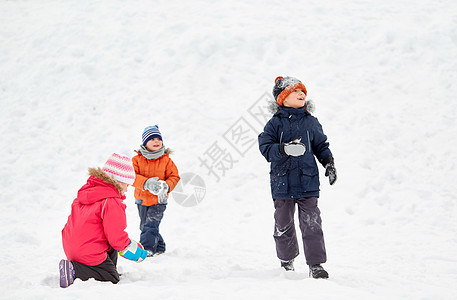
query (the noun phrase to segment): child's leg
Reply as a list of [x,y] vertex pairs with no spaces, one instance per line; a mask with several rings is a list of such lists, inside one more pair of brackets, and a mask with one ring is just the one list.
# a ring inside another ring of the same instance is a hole
[[275,221],[274,239],[275,239],[277,255],[280,260],[287,261],[291,260],[298,256],[299,252],[294,222],[295,204],[295,200],[274,200],[275,211],[274,215]]
[[143,227],[140,238],[140,243],[144,246],[145,250],[149,250],[155,253],[158,251],[164,252],[166,247],[163,238],[159,232],[159,226],[163,217],[166,205],[154,205],[147,208],[146,220]]
[[[140,230],[143,231],[144,226],[147,220],[148,212],[150,207],[152,206],[144,206],[140,204],[138,204],[138,210],[140,218]],[[166,248],[166,246],[163,237],[158,232],[157,237],[157,241],[155,241],[148,244],[156,244],[157,246],[156,250],[152,249],[146,249],[149,250],[153,250],[153,252],[165,252]],[[143,244],[144,241],[141,241],[141,238],[139,242]],[[162,212],[162,216],[163,218],[163,214]],[[160,219],[159,222],[160,224]]]
[[309,198],[304,198],[297,200],[300,226],[303,242],[306,260],[308,265],[313,265],[326,262],[326,252],[321,222],[320,211],[317,205],[318,199],[314,196]]
[[166,250],[166,245],[163,238],[160,233],[158,234],[158,238],[156,252],[165,252]]
[[118,256],[118,251],[112,248],[106,253],[108,254],[108,258],[112,261],[115,267],[117,267],[117,262],[119,255]]
[[[100,281],[109,281],[115,284],[119,282],[119,275],[116,268],[117,258],[117,250],[111,249],[107,254],[108,256],[106,260],[100,264],[95,266],[90,266],[80,263],[73,261],[72,262],[75,272],[76,278],[80,278],[81,280],[85,281],[91,278]],[[115,254],[115,260],[113,263],[112,257],[113,259]]]
[[[146,221],[148,208],[149,208],[148,206],[144,206],[140,203],[142,202],[138,202],[137,207],[138,207],[138,211],[140,219],[140,229],[142,232],[143,228],[143,227]],[[136,201],[140,201],[142,200],[138,200]]]

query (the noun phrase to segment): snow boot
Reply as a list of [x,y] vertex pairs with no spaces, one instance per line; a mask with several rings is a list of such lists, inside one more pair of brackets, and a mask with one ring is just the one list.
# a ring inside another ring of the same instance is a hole
[[155,253],[151,250],[146,250],[147,252],[147,257],[152,257],[163,254],[164,253],[166,252],[164,251],[156,251]]
[[294,260],[293,258],[292,260],[286,261],[281,260],[281,267],[285,269],[287,271],[295,271],[294,268],[293,264]]
[[309,275],[310,277],[318,279],[319,278],[327,279],[329,276],[328,274],[320,264],[316,264],[316,265],[309,266]]
[[60,287],[65,288],[66,288],[72,284],[73,284],[75,277],[75,271],[73,265],[70,261],[62,259],[59,264],[60,282]]

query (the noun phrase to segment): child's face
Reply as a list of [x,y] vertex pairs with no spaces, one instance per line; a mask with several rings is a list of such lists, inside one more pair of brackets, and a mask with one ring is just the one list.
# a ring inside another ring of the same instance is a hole
[[301,108],[305,105],[306,95],[303,90],[299,89],[296,89],[286,97],[283,103],[284,106],[287,107],[297,108]]
[[162,146],[162,140],[159,138],[153,138],[147,142],[145,146],[148,150],[152,152],[155,151],[159,150]]
[[127,183],[119,182],[120,183],[124,194],[126,193],[129,185]]

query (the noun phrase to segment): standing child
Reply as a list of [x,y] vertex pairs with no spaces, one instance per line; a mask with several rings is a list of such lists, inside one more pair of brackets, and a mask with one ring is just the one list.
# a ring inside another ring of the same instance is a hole
[[127,155],[113,153],[106,162],[102,168],[89,168],[89,177],[86,184],[78,191],[77,198],[72,202],[71,213],[65,226],[62,231],[62,241],[64,250],[68,260],[61,260],[59,264],[60,280],[60,286],[66,288],[74,282],[75,278],[79,278],[84,281],[90,278],[100,281],[110,281],[115,284],[120,280],[117,268],[117,256],[119,250],[121,256],[134,261],[140,262],[146,257],[147,253],[138,243],[130,239],[125,231],[126,225],[126,216],[125,212],[126,206],[123,202],[128,185],[133,183],[135,176],[131,159]]
[[133,186],[136,188],[134,194],[138,208],[140,219],[140,229],[141,231],[140,242],[148,252],[148,256],[165,252],[166,246],[163,238],[159,232],[159,228],[167,203],[168,194],[172,191],[180,179],[177,168],[169,156],[170,150],[164,148],[162,136],[157,125],[146,127],[142,135],[142,144],[137,152],[138,154],[132,159],[136,177]]
[[299,251],[294,222],[295,203],[298,207],[298,214],[306,261],[309,266],[311,278],[328,278],[328,274],[320,264],[326,262],[326,252],[321,222],[320,211],[318,207],[319,187],[319,175],[315,157],[326,169],[325,175],[329,177],[329,183],[333,186],[337,177],[332,154],[326,137],[319,122],[308,110],[307,91],[303,83],[292,77],[276,77],[273,93],[275,100],[276,112],[266,125],[263,132],[258,137],[260,151],[267,161],[271,162],[270,181],[275,210],[275,229],[274,233],[277,255],[281,262],[281,266],[288,271],[294,271],[293,262],[298,255]]

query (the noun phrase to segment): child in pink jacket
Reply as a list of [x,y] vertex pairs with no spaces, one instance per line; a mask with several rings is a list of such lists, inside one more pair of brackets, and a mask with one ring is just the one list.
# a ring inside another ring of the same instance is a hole
[[130,239],[125,231],[126,225],[126,216],[125,212],[126,206],[123,202],[128,185],[132,184],[135,178],[135,174],[131,159],[127,155],[113,153],[102,168],[89,168],[89,177],[86,184],[78,191],[77,198],[72,202],[71,213],[65,226],[62,231],[62,241],[64,250],[68,260],[61,260],[59,264],[60,280],[60,286],[65,288],[72,284],[77,277],[84,281],[90,278],[100,281],[109,281],[113,283],[119,282],[119,274],[116,267],[118,251],[120,251],[120,255],[128,259],[139,262],[145,258],[147,253],[140,244]]

